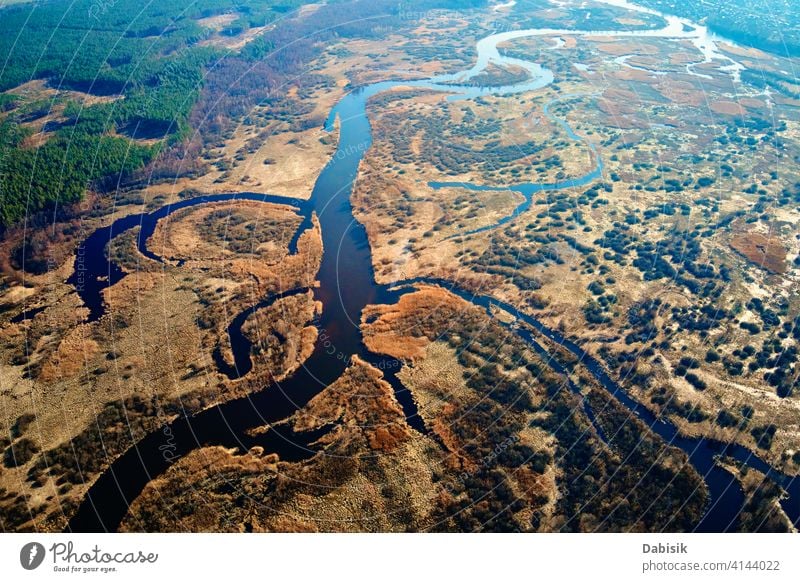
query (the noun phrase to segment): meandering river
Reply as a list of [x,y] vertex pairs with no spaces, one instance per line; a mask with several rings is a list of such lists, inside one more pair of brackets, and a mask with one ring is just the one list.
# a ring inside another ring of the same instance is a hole
[[[289,248],[295,253],[297,237],[309,226],[312,213],[318,215],[324,248],[315,296],[325,306],[317,325],[321,334],[309,359],[288,379],[249,396],[218,405],[188,418],[180,417],[140,441],[112,463],[91,488],[69,525],[68,531],[116,531],[129,506],[149,481],[164,473],[178,457],[207,444],[246,449],[258,445],[288,461],[307,459],[316,453],[312,445],[329,427],[310,434],[295,434],[282,422],[342,374],[354,354],[378,366],[392,385],[412,428],[428,434],[410,394],[396,378],[399,362],[366,352],[359,327],[361,311],[369,304],[396,302],[418,280],[387,287],[375,283],[369,243],[363,227],[353,218],[350,197],[361,159],[371,143],[371,132],[366,112],[368,98],[399,86],[446,92],[450,99],[469,99],[485,94],[506,95],[537,90],[554,81],[553,73],[539,64],[503,56],[496,47],[504,41],[531,36],[604,35],[609,36],[651,36],[692,39],[705,59],[716,58],[716,45],[703,27],[666,15],[667,27],[650,31],[580,31],[543,29],[517,30],[490,35],[477,43],[477,63],[465,72],[414,81],[387,81],[368,86],[344,96],[330,113],[325,125],[329,130],[339,118],[340,136],[337,151],[318,177],[309,202],[259,194],[233,194],[189,199],[150,213],[125,217],[91,234],[79,248],[75,271],[69,279],[90,311],[90,321],[105,315],[101,291],[126,276],[120,267],[107,259],[103,251],[110,240],[133,227],[140,227],[138,246],[144,256],[161,261],[145,244],[159,220],[180,209],[219,200],[244,199],[294,205],[304,219]],[[491,297],[468,294],[446,281],[429,281],[450,288],[465,300],[488,309],[493,305],[502,308],[550,340],[572,352],[614,398],[669,443],[684,450],[708,487],[710,500],[697,531],[726,531],[735,525],[745,499],[734,477],[715,463],[716,455],[727,455],[774,478],[790,493],[781,503],[794,523],[800,521],[800,483],[776,471],[744,447],[682,436],[674,425],[659,419],[629,396],[597,361],[576,344],[528,315]],[[488,187],[476,184],[446,183],[431,184],[436,188],[459,186],[487,190],[516,190],[524,195],[526,202],[492,228],[509,221],[525,211],[536,192],[580,187],[602,176],[602,162],[593,145],[579,136],[564,122],[552,117],[572,139],[586,142],[596,163],[588,174],[553,184],[516,184]],[[270,297],[231,320],[229,331],[236,364],[232,367],[217,357],[220,370],[233,379],[250,371],[250,342],[241,332],[241,325],[254,308],[268,305],[278,297]],[[531,78],[515,85],[487,88],[469,86],[469,80],[484,71],[489,64],[521,66]],[[511,328],[548,359],[547,351],[524,326]],[[169,434],[170,455],[163,455],[164,434]],[[255,435],[249,429],[269,425],[267,433]],[[564,372],[556,360],[551,360],[554,370]],[[591,408],[583,402],[590,420],[594,418]],[[629,7],[628,2],[608,2]]]

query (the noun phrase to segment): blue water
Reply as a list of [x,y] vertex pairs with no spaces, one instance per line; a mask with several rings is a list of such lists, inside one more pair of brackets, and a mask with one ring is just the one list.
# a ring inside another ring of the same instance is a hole
[[473,235],[495,229],[514,220],[529,209],[533,201],[535,194],[541,192],[572,189],[585,186],[602,177],[603,166],[602,161],[593,143],[584,140],[563,120],[551,114],[549,110],[552,104],[580,97],[585,95],[567,95],[552,100],[546,103],[543,108],[544,114],[563,129],[569,138],[574,141],[587,144],[595,164],[592,170],[583,175],[552,183],[524,183],[501,186],[480,185],[463,182],[429,182],[429,186],[436,190],[447,188],[460,188],[475,191],[495,192],[502,191],[512,191],[523,195],[523,201],[508,215],[488,225],[452,235],[448,238]]

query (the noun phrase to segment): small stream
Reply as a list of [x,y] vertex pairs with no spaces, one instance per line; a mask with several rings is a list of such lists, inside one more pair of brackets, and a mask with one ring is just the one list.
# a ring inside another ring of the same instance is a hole
[[[747,448],[734,443],[724,443],[706,438],[682,436],[674,424],[663,417],[659,417],[634,399],[610,376],[603,365],[576,343],[529,315],[506,303],[489,296],[470,293],[460,289],[451,282],[439,279],[419,278],[399,284],[408,285],[427,283],[444,287],[468,302],[483,307],[491,315],[491,307],[500,308],[526,324],[549,340],[573,354],[611,396],[669,444],[684,451],[709,488],[710,498],[707,511],[696,530],[702,532],[717,532],[730,530],[736,523],[745,498],[735,477],[716,463],[717,457],[728,457],[765,474],[786,490],[787,495],[780,504],[794,525],[800,523],[800,479],[788,476],[778,471]],[[553,369],[562,374],[567,372],[563,366],[554,360],[525,328],[503,324],[528,342],[546,361],[550,359]],[[593,422],[594,414],[588,411],[589,420]]]

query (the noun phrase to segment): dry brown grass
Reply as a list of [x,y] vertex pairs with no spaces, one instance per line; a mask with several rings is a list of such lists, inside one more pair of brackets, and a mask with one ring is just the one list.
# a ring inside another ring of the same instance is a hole
[[[45,80],[36,79],[25,83],[7,91],[7,94],[14,95],[21,98],[22,103],[49,102],[49,107],[46,113],[31,120],[22,122],[21,126],[31,129],[34,133],[25,139],[22,146],[28,148],[35,148],[40,146],[48,140],[54,133],[54,128],[68,120],[63,114],[67,103],[71,101],[83,107],[87,107],[102,103],[110,103],[123,98],[121,95],[102,96],[68,89],[60,89],[52,86]],[[0,113],[0,121],[8,114]]]
[[786,250],[781,241],[774,237],[769,237],[757,232],[736,234],[730,241],[730,247],[754,264],[771,272],[779,274],[785,273],[787,269],[786,260]]
[[423,287],[420,291],[403,295],[396,305],[375,305],[366,307],[362,314],[362,328],[364,332],[364,343],[370,351],[387,355],[412,362],[425,357],[429,341],[426,337],[417,337],[411,336],[403,323],[416,314],[424,314],[440,308],[462,310],[470,306],[465,301],[439,287]]
[[[244,200],[213,203],[187,208],[172,214],[159,222],[148,243],[148,249],[169,261],[190,261],[197,262],[233,259],[237,255],[253,254],[270,263],[276,263],[286,252],[285,244],[300,224],[301,219],[293,207]],[[252,246],[251,253],[238,253],[230,248],[234,236],[239,236],[243,227],[250,228],[240,246]],[[214,216],[219,216],[220,229],[219,236],[213,236],[207,233],[203,222]],[[261,243],[261,231],[277,232],[279,236]]]
[[267,308],[258,310],[245,321],[242,331],[254,345],[251,356],[253,361],[253,365],[266,369],[273,378],[278,381],[287,377],[299,367],[313,352],[318,333],[317,327],[306,324],[321,313],[322,304],[314,300],[312,291],[310,291],[304,294],[282,298]]
[[330,443],[343,440],[343,433],[353,433],[346,438],[363,439],[370,450],[390,451],[410,436],[410,430],[405,421],[402,409],[396,400],[391,386],[384,380],[381,372],[362,361],[358,357],[354,357],[352,364],[336,382],[310,401],[308,405],[297,413],[294,420],[297,430],[307,431],[329,424],[334,424],[338,427],[321,439],[323,443]]
[[631,55],[654,55],[659,53],[658,48],[650,44],[644,43],[638,41],[622,42],[604,37],[596,37],[588,36],[581,40],[594,43],[598,51],[614,56]]
[[[63,282],[71,271],[71,260],[57,270],[36,278],[38,289],[31,294],[14,287],[2,297],[6,302],[39,297],[46,309],[30,321],[0,327],[2,391],[0,401],[5,412],[0,421],[0,427],[7,430],[16,417],[32,411],[36,417],[29,431],[39,450],[51,450],[92,428],[105,404],[128,398],[186,399],[188,406],[199,395],[204,407],[263,387],[265,370],[255,369],[253,378],[231,382],[217,372],[210,355],[225,335],[226,310],[242,310],[269,292],[313,285],[322,251],[317,219],[298,243],[298,255],[287,256],[288,235],[274,246],[259,246],[250,258],[228,251],[224,261],[196,260],[181,267],[157,264],[139,255],[127,232],[115,248],[134,269],[114,286],[103,291],[109,315],[92,324],[81,323],[86,314],[73,290]],[[86,483],[65,490],[51,478],[35,489],[25,478],[29,464],[0,472],[0,485],[48,511],[79,500],[96,475],[85,474]],[[261,321],[261,325],[283,325],[289,340],[282,361],[284,373],[298,366],[310,354],[317,330],[305,324],[319,308],[311,299],[296,314],[297,322]],[[224,208],[257,221],[267,218],[296,225],[300,221],[290,208],[265,204],[243,204],[239,201]],[[61,529],[66,518],[57,516],[32,522],[37,529]],[[190,252],[193,242],[176,235],[167,239],[178,250]],[[198,216],[208,216],[215,208],[197,207],[200,215],[182,217],[195,228]],[[185,229],[198,249],[206,234]],[[143,419],[151,429],[166,419]],[[201,329],[200,320],[210,321],[212,326]]]
[[645,128],[648,125],[646,120],[640,118],[637,114],[641,111],[640,102],[640,97],[634,93],[625,89],[613,88],[604,91],[601,99],[598,100],[598,109],[611,118],[615,127],[619,129]]
[[710,107],[713,112],[724,115],[737,116],[742,116],[746,114],[746,111],[741,103],[732,101],[722,100],[711,102]]

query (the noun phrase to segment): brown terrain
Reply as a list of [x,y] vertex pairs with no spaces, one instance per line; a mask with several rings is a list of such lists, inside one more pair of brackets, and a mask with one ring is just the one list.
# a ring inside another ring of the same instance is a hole
[[[425,287],[403,298],[397,306],[373,306],[364,316],[363,328],[368,345],[404,359],[402,380],[412,391],[431,434],[425,436],[408,427],[390,385],[382,380],[382,373],[356,358],[343,376],[288,420],[295,431],[308,431],[327,425],[333,428],[317,442],[321,450],[307,462],[287,463],[258,449],[241,453],[216,447],[197,450],[173,465],[165,475],[150,483],[131,509],[122,528],[127,531],[391,531],[498,529],[543,530],[602,527],[591,515],[605,511],[597,503],[613,507],[625,495],[633,506],[653,499],[652,493],[623,485],[635,473],[613,482],[602,477],[615,468],[628,443],[621,441],[608,450],[581,415],[560,418],[576,404],[568,391],[554,389],[564,380],[550,374],[535,356],[478,309],[439,288]],[[575,471],[585,472],[587,461],[604,489],[601,501],[591,489],[579,493],[562,490]],[[665,465],[673,481],[697,488],[699,483],[685,467],[685,457],[664,448]],[[581,460],[564,454],[573,438],[598,456]],[[677,515],[688,520],[702,502],[702,488]],[[570,516],[579,503],[594,508],[570,526]],[[500,357],[493,346],[474,342],[479,335],[494,337],[503,348]],[[642,514],[638,527],[647,528],[647,521],[657,516]],[[608,429],[617,420],[610,412],[603,417]],[[631,428],[636,436],[643,428],[636,424]],[[559,438],[551,431],[560,424]]]
[[[313,286],[322,251],[318,223],[299,238],[297,255],[288,255],[286,246],[299,221],[291,208],[240,201],[187,209],[160,224],[151,249],[179,257],[189,249],[210,250],[181,266],[158,265],[138,254],[132,236],[119,236],[108,250],[125,269],[127,264],[131,273],[104,293],[110,313],[94,324],[83,323],[86,311],[79,306],[77,296],[52,273],[38,280],[50,279],[47,298],[60,299],[31,319],[3,327],[3,393],[8,419],[28,419],[22,441],[31,453],[11,457],[9,452],[0,477],[0,487],[9,492],[2,500],[5,528],[61,529],[84,491],[107,465],[145,431],[154,430],[181,410],[196,410],[261,388],[270,379],[284,377],[307,357],[316,337],[316,328],[307,326],[319,309],[309,294],[287,298],[255,313],[247,323],[264,365],[242,379],[231,381],[219,373],[211,357],[215,348],[231,358],[225,330],[229,318],[270,293]],[[279,349],[267,349],[274,332],[284,339]],[[212,217],[218,229],[199,228]],[[236,229],[248,237],[237,247]],[[252,244],[262,236],[264,245]]]
[[754,264],[773,273],[780,274],[785,273],[787,269],[786,258],[786,250],[779,239],[769,237],[757,232],[736,234],[732,239],[729,246]]
[[[800,474],[800,429],[797,348],[800,334],[797,158],[800,154],[800,102],[786,94],[734,86],[718,61],[686,69],[702,59],[692,44],[653,38],[617,39],[566,36],[556,50],[554,38],[524,38],[501,47],[514,57],[535,60],[553,70],[559,82],[528,94],[447,103],[441,94],[401,89],[374,97],[368,107],[374,142],[362,161],[352,196],[354,216],[366,228],[378,283],[436,276],[513,304],[567,336],[593,355],[631,396],[687,433],[740,443],[788,474]],[[173,418],[260,390],[289,375],[308,358],[319,333],[313,322],[323,308],[312,295],[323,250],[319,221],[301,235],[295,255],[287,247],[302,219],[292,206],[239,201],[189,207],[162,220],[146,246],[165,260],[155,263],[137,251],[138,228],[113,239],[106,251],[128,274],[103,294],[108,314],[91,324],[75,290],[65,282],[74,269],[77,241],[116,218],[205,193],[257,191],[309,199],[316,177],[335,152],[339,132],[320,131],[329,108],[352,87],[387,78],[410,79],[462,68],[472,62],[474,40],[510,22],[505,14],[458,12],[427,15],[401,32],[327,45],[308,67],[316,76],[268,104],[259,103],[197,147],[190,171],[124,186],[111,199],[97,191],[28,237],[41,270],[24,272],[16,259],[24,227],[11,228],[0,243],[0,430],[0,528],[21,531],[62,530],[93,482],[126,449]],[[535,332],[546,358],[500,323],[518,325],[511,314],[495,308],[491,316],[442,288],[422,284],[392,305],[370,305],[361,316],[364,344],[372,352],[398,358],[397,380],[410,393],[426,429],[420,433],[406,421],[387,372],[355,357],[341,377],[283,423],[300,434],[325,429],[309,459],[295,463],[256,449],[199,448],[176,462],[135,500],[121,527],[126,531],[642,531],[691,529],[704,509],[706,489],[682,452],[667,445],[633,417],[566,351]],[[776,501],[782,492],[756,471],[725,464],[741,483],[748,501],[741,528],[766,523],[775,531],[789,527]],[[273,294],[301,290],[253,311],[241,328],[252,344],[252,371],[233,380],[219,369],[234,363],[227,328],[233,318]],[[528,210],[498,228],[490,228],[524,201],[509,184],[551,182],[582,176],[594,167],[596,154],[603,160],[603,177],[584,186],[536,193]],[[63,99],[90,101],[36,82],[17,88],[53,105],[30,123],[32,144],[48,139],[49,127],[61,120]],[[234,14],[199,21],[209,31],[204,43],[236,51],[265,31],[252,29],[232,37],[223,34]],[[778,71],[790,66],[767,53],[724,46],[755,70]],[[566,11],[554,8],[532,14],[554,28],[569,25]],[[430,180],[492,185],[496,190],[432,189]],[[492,69],[481,83],[513,82],[521,71]],[[555,119],[568,123],[581,140],[570,139]],[[557,374],[547,362],[552,356],[568,373]]]

